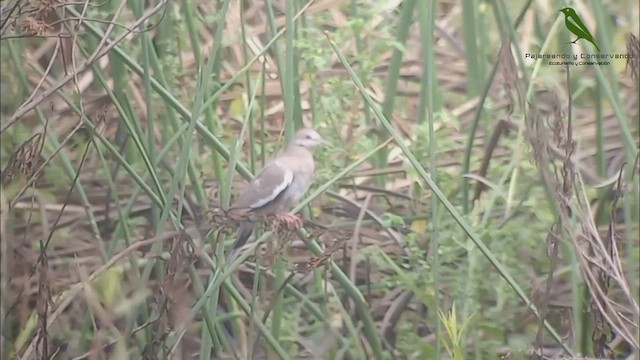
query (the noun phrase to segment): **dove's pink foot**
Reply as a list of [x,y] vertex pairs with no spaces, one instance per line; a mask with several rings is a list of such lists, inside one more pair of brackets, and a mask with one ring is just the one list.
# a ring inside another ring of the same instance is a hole
[[298,229],[302,227],[304,222],[302,218],[298,215],[293,213],[285,213],[277,216],[277,221],[281,222],[279,223],[283,223],[290,229]]

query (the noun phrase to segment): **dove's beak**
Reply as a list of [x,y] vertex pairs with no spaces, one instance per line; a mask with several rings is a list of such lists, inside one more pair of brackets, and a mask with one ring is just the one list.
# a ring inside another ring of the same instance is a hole
[[333,145],[329,142],[327,140],[321,139],[320,143],[330,148],[333,148]]

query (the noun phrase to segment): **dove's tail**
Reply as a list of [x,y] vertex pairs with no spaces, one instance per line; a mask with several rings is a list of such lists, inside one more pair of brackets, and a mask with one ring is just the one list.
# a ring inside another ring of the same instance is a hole
[[253,231],[255,227],[255,223],[246,221],[240,223],[236,235],[236,240],[233,245],[232,250],[236,250],[246,244]]

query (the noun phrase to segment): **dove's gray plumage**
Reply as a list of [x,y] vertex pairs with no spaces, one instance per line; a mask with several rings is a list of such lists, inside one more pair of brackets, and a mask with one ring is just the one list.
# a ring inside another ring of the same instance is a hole
[[257,216],[276,215],[284,213],[297,204],[303,197],[310,183],[315,167],[312,151],[315,146],[326,143],[315,130],[307,128],[299,131],[295,134],[288,146],[276,154],[259,172],[234,202],[228,212],[232,217],[250,219],[241,222],[238,228],[236,238],[233,249],[237,249],[245,244],[253,231],[255,224],[250,218]]

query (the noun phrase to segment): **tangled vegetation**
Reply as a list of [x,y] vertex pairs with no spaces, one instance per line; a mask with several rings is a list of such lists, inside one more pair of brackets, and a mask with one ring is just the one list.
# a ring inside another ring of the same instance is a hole
[[[575,40],[556,2],[494,1],[226,0],[64,2],[60,0],[3,0],[0,23],[0,167],[0,281],[1,359],[632,359],[638,357],[640,271],[638,125],[640,52],[638,2],[574,2],[573,6],[595,38]],[[236,225],[224,212],[252,174],[300,127],[312,126],[334,145],[316,152],[315,182],[297,209],[306,220],[302,229],[294,231],[263,223],[251,245],[236,257],[227,257]],[[596,41],[601,53],[632,55],[609,60],[609,65],[555,65],[529,54],[594,54]]]

